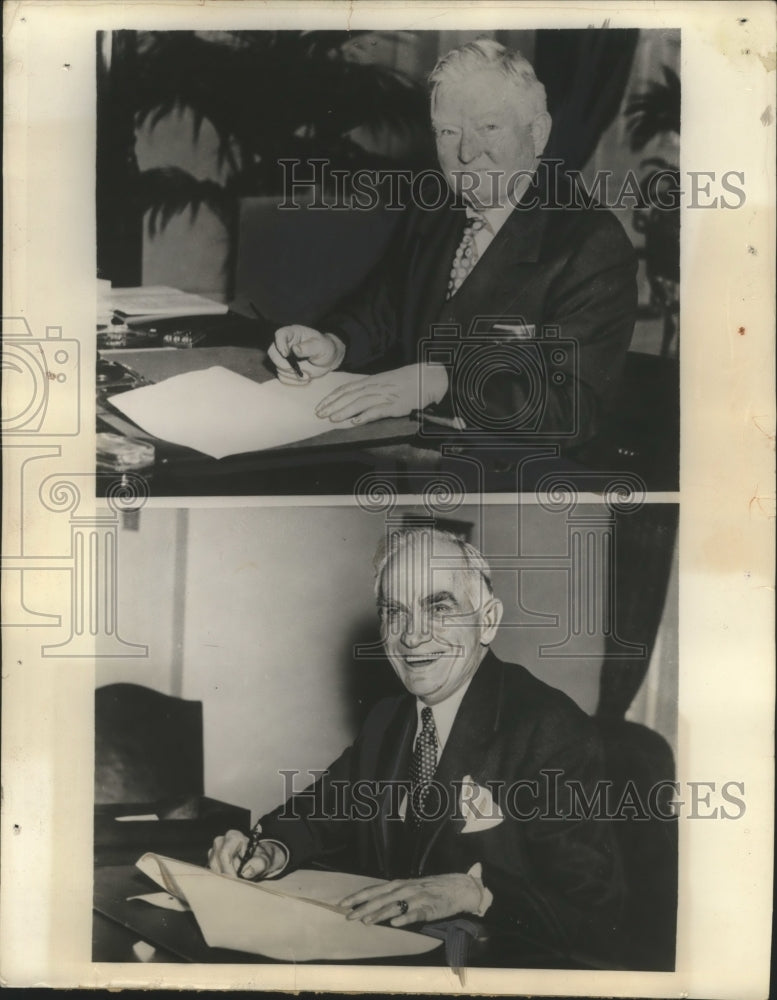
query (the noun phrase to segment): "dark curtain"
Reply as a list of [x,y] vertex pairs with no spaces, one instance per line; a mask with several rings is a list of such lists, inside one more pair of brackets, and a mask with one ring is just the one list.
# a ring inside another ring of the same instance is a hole
[[639,29],[581,29],[537,30],[533,65],[537,75],[545,86],[548,100],[548,109],[553,119],[553,127],[545,154],[545,158],[562,160],[567,169],[581,170],[592,155],[602,134],[614,119],[620,107],[628,80],[639,36]]
[[[612,801],[618,803],[627,788],[633,788],[640,802],[649,804],[652,791],[675,778],[675,761],[668,741],[644,725],[627,721],[623,718],[645,677],[663,611],[677,529],[679,507],[675,504],[648,504],[635,513],[619,517],[616,528],[615,569],[616,620],[619,634],[625,639],[645,645],[646,655],[639,659],[618,658],[614,650],[606,644],[600,680],[599,702],[595,717],[605,751],[605,774],[615,789]],[[626,890],[619,932],[622,940],[621,959],[628,969],[672,971],[675,965],[677,898],[677,824],[652,815],[639,822],[613,823],[620,850]],[[664,785],[654,806],[663,817],[671,814],[672,786]]]
[[[136,74],[136,34],[133,30],[109,33],[97,32],[96,170],[96,245],[98,277],[111,280],[115,286],[136,286],[141,284],[143,226],[142,211],[135,199],[129,198],[127,193],[135,189],[139,170],[134,151],[135,143],[134,116],[129,98]],[[110,45],[110,66],[106,61],[102,44],[107,40]]]
[[623,719],[645,677],[663,610],[677,528],[678,506],[673,504],[647,504],[637,512],[619,517],[616,530],[615,575],[616,618],[619,634],[630,642],[644,644],[647,654],[639,659],[620,658],[606,647],[600,678],[599,700],[596,715],[602,719]]

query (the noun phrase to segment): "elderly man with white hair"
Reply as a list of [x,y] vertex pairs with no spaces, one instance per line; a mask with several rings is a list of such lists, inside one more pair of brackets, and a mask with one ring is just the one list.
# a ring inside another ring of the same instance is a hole
[[[558,173],[541,160],[551,128],[544,90],[527,59],[492,40],[476,40],[444,55],[430,75],[432,124],[439,162],[450,191],[443,205],[435,198],[412,206],[382,261],[357,291],[322,322],[320,331],[296,324],[277,329],[270,356],[282,381],[297,385],[339,368],[370,374],[333,392],[319,405],[318,414],[338,425],[356,424],[420,410],[468,431],[487,432],[508,441],[534,439],[575,446],[591,437],[602,425],[623,367],[636,315],[636,254],[620,223],[606,208],[576,204]],[[442,327],[449,335],[433,344],[433,330]],[[297,375],[289,359],[294,356],[302,373]]]
[[376,704],[355,741],[312,787],[292,794],[285,804],[259,820],[251,846],[245,832],[231,831],[216,839],[208,859],[213,871],[249,879],[271,878],[321,859],[384,880],[342,900],[349,919],[398,927],[455,917],[480,922],[491,942],[486,962],[521,965],[529,961],[603,963],[615,949],[617,920],[623,890],[620,863],[609,820],[577,806],[576,794],[592,802],[603,780],[602,750],[592,721],[567,696],[536,678],[521,666],[501,662],[490,649],[502,617],[502,603],[493,591],[489,566],[477,549],[445,531],[414,527],[392,530],[376,554],[376,596],[385,653],[405,692]]

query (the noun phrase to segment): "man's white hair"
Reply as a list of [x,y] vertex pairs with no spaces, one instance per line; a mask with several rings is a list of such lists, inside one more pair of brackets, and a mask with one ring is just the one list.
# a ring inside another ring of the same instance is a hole
[[434,553],[438,546],[446,543],[457,548],[461,557],[455,565],[445,566],[456,571],[472,574],[478,578],[478,583],[484,583],[487,593],[493,597],[490,568],[486,560],[477,548],[450,532],[430,527],[409,526],[390,530],[380,541],[373,560],[375,576],[374,590],[376,598],[380,600],[383,595],[381,587],[384,573],[389,562],[404,548],[419,548],[425,544],[432,556],[432,569],[434,561]]
[[519,51],[509,49],[492,39],[483,38],[468,42],[452,50],[438,60],[428,79],[430,85],[432,104],[438,86],[445,80],[460,80],[477,71],[485,69],[497,69],[519,89],[531,118],[547,111],[547,102],[545,88],[537,78],[532,65]]

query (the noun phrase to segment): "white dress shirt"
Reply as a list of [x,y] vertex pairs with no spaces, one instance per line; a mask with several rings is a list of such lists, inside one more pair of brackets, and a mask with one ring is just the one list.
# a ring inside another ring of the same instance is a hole
[[[438,762],[447,742],[457,712],[471,682],[471,679],[442,702],[431,706],[436,731],[438,748],[437,758]],[[422,727],[422,711],[425,706],[421,700],[416,699],[417,723],[415,738],[420,734]]]
[[512,204],[486,209],[479,213],[485,220],[486,225],[474,234],[473,240],[477,253],[477,257],[473,266],[475,267],[486,250],[515,208]]

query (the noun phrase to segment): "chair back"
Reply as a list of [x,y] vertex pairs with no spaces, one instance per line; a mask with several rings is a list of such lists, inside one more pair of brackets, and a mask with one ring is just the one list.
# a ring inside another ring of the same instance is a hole
[[341,299],[358,285],[383,255],[401,213],[378,208],[368,211],[353,209],[317,209],[308,207],[311,199],[296,195],[294,199],[299,208],[280,208],[281,200],[276,197],[245,198],[241,201],[235,284],[235,301],[243,308],[250,300],[265,317],[280,325],[295,322],[312,326]]
[[[630,969],[669,971],[674,969],[677,901],[677,818],[671,818],[671,802],[675,793],[670,784],[675,778],[674,758],[670,746],[663,737],[646,726],[623,719],[597,717],[596,722],[604,742],[607,780],[611,783],[609,801],[616,806],[621,803],[623,817],[614,821],[613,826],[619,845],[624,869],[626,896],[621,929],[624,941],[623,962]],[[636,818],[631,802],[641,804],[649,818]]]
[[203,794],[203,742],[202,703],[169,696],[136,684],[117,683],[97,688],[95,696],[95,804],[144,803]]
[[649,489],[670,491],[678,489],[679,461],[679,364],[677,358],[656,356],[630,350],[626,357],[623,374],[600,429],[593,439],[576,449],[574,458],[584,466],[611,471],[636,471],[646,482]]

